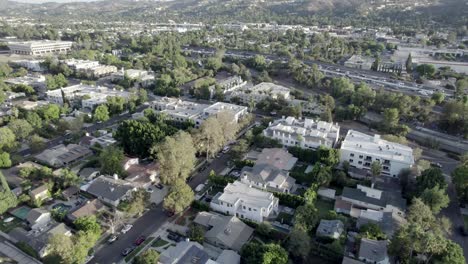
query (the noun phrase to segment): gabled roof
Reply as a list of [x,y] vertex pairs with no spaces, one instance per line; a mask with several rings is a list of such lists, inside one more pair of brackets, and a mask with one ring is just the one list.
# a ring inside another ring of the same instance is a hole
[[205,234],[205,238],[214,238],[222,243],[226,246],[233,250],[240,251],[243,245],[248,242],[254,230],[241,221],[240,219],[234,216],[223,216],[218,214],[207,212],[200,212],[195,219],[194,222],[208,228],[208,230]]
[[47,185],[44,184],[30,191],[30,193],[31,195],[36,196],[46,191],[48,191],[48,189]]
[[85,191],[97,197],[102,197],[111,201],[118,201],[130,191],[133,187],[124,183],[124,182],[120,180],[116,180],[108,177],[100,176],[90,183]]
[[362,238],[361,241],[359,252],[359,258],[365,258],[365,259],[377,262],[383,261],[384,259],[388,258],[387,251],[387,246],[388,242],[384,240],[381,241],[368,239],[366,238]]
[[35,208],[31,210],[30,210],[27,216],[27,220],[30,224],[34,224],[42,215],[46,214],[50,214],[51,213],[43,209],[39,208]]
[[73,218],[72,220],[82,217],[87,216],[94,215],[105,206],[97,199],[93,199],[95,200],[89,201],[85,204],[70,214],[71,218]]
[[267,164],[281,170],[290,170],[294,166],[298,159],[296,158],[286,150],[281,148],[264,148],[257,158],[256,164]]
[[366,203],[386,208],[387,205],[391,205],[398,208],[402,211],[406,211],[406,200],[397,194],[399,193],[394,193],[386,191],[381,191],[381,195],[380,199],[374,198],[366,195],[366,193],[359,189],[354,188],[344,187],[342,194],[342,197],[360,201]]

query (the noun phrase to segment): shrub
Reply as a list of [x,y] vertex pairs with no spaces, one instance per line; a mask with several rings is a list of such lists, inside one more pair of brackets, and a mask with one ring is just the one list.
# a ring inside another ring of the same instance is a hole
[[194,200],[191,205],[193,209],[195,209],[199,211],[208,211],[210,210],[210,206],[207,203],[199,201],[200,200]]
[[274,194],[279,200],[279,204],[282,205],[296,209],[297,207],[302,205],[305,203],[305,199],[301,196],[295,195],[293,194],[276,192]]

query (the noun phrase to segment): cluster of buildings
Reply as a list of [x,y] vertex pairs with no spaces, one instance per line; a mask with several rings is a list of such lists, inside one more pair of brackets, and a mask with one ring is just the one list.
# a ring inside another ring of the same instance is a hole
[[127,100],[130,96],[130,93],[126,91],[122,91],[99,86],[80,84],[71,86],[46,92],[46,100],[52,103],[60,105],[64,105],[64,99],[70,102],[74,102],[81,105],[81,107],[85,109],[92,110],[97,106],[106,103],[108,97],[121,97]]
[[217,102],[211,105],[206,105],[174,98],[162,97],[156,97],[156,99],[151,102],[151,108],[157,112],[165,114],[169,118],[177,122],[191,122],[198,128],[208,117],[215,116],[222,112],[228,112],[232,114],[235,122],[237,122],[240,118],[248,113],[247,107],[221,102]]
[[110,75],[113,73],[117,72],[117,67],[110,65],[101,65],[98,61],[82,60],[69,59],[69,60],[60,61],[69,67],[73,70],[76,75],[83,76],[87,78],[99,78]]

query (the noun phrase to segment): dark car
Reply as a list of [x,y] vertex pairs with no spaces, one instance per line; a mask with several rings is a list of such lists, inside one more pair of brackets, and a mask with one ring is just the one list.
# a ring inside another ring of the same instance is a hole
[[134,246],[130,247],[129,247],[125,249],[122,251],[122,255],[125,256],[129,255],[135,248]]
[[158,183],[158,184],[155,185],[155,187],[159,189],[163,189],[165,187],[163,185]]
[[468,236],[468,233],[464,226],[460,226],[459,229],[460,232],[462,236]]
[[146,237],[145,236],[141,236],[137,238],[135,242],[135,245],[139,246],[140,245],[146,240]]
[[201,169],[200,167],[198,171],[201,172],[202,172],[207,169],[207,166],[202,166]]
[[169,232],[167,237],[169,237],[167,238],[176,242],[179,242],[184,240],[185,238],[182,236],[174,232]]

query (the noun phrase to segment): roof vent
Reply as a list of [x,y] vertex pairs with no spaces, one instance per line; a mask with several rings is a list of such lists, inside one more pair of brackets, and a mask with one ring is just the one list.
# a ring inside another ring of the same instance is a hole
[[231,233],[231,229],[232,228],[228,227],[224,230],[224,232],[226,235],[230,235]]

